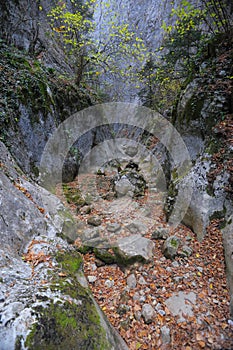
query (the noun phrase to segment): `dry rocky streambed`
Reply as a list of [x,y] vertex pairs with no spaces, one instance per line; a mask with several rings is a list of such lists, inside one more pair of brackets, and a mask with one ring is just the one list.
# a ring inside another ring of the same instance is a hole
[[233,325],[229,313],[229,293],[226,281],[222,237],[217,220],[211,222],[205,238],[202,242],[198,242],[193,232],[181,224],[176,229],[167,225],[163,211],[164,195],[151,178],[147,178],[147,173],[140,170],[135,162],[127,164],[112,164],[94,174],[80,174],[76,180],[57,189],[57,194],[70,208],[77,220],[80,237],[74,243],[83,254],[84,260],[84,271],[96,300],[112,324],[119,332],[131,350],[142,349],[172,349],[187,350],[210,349],[233,349]]

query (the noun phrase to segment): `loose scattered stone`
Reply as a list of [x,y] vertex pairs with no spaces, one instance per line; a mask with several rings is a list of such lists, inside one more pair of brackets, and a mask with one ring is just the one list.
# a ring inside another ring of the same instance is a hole
[[84,207],[80,208],[79,212],[81,212],[79,213],[83,215],[90,214],[92,210],[92,207],[90,206],[82,206]]
[[163,326],[161,329],[161,339],[163,344],[169,344],[171,340],[170,335],[170,328],[166,326]]
[[123,315],[127,313],[130,309],[130,306],[129,306],[125,304],[120,304],[117,310],[117,312],[119,315]]
[[181,256],[185,257],[189,257],[191,256],[193,251],[192,248],[186,245],[185,244],[182,248],[182,250],[180,254]]
[[177,283],[179,283],[181,280],[182,282],[183,276],[176,276],[172,279]]
[[165,240],[163,247],[163,253],[166,258],[173,260],[177,254],[178,253],[178,249],[180,244],[180,239],[176,236],[171,236]]
[[178,268],[180,266],[178,262],[177,261],[173,261],[171,265],[173,266],[171,267]]
[[84,242],[83,241],[84,245],[85,246],[89,247],[90,250],[90,247],[94,248],[95,247],[99,249],[102,249],[109,246],[109,243],[107,239],[105,238],[99,237],[95,237],[97,238],[90,239]]
[[114,251],[118,259],[121,264],[125,265],[136,262],[136,261],[143,262],[148,262],[152,260],[153,258],[153,250],[155,245],[154,244],[151,240],[145,238],[138,234],[137,235],[133,235],[118,240],[116,249],[115,247]]
[[119,173],[117,174],[113,180],[114,184],[113,189],[115,192],[117,197],[128,196],[133,197],[144,196],[147,186],[146,182],[144,178],[140,173],[140,170],[138,164],[137,164],[132,161],[131,161],[125,166],[124,170],[120,169]]
[[153,304],[155,303],[156,304],[155,309],[157,311],[161,309],[162,307],[161,303],[157,303],[156,299],[155,301],[154,299]]
[[128,276],[127,279],[127,284],[130,289],[132,289],[136,288],[137,284],[137,282],[136,278],[134,274],[132,274]]
[[105,266],[105,263],[101,260],[97,258],[95,259],[95,263],[97,267],[101,267]]
[[163,309],[159,309],[158,312],[161,316],[165,316],[166,314],[166,313]]
[[114,281],[112,280],[107,279],[104,284],[107,288],[112,288],[114,285]]
[[203,268],[199,266],[197,267],[196,267],[199,272],[203,273]]
[[102,222],[101,218],[98,216],[92,216],[88,218],[87,222],[89,225],[96,226],[100,226]]
[[137,321],[141,321],[140,320],[142,316],[142,313],[139,311],[135,311],[134,316]]
[[95,257],[99,259],[105,263],[108,264],[112,264],[116,262],[116,258],[115,255],[111,254],[109,251],[109,249],[99,248],[95,247],[93,251],[95,255]]
[[141,295],[139,298],[139,302],[142,303],[144,303],[146,300],[146,296],[145,295]]
[[134,157],[138,152],[138,148],[135,146],[129,146],[125,149],[125,153],[131,157]]
[[82,239],[84,242],[88,241],[92,239],[98,238],[100,236],[99,229],[94,228],[90,229],[92,228],[88,229],[87,229],[83,232],[83,236]]
[[140,298],[140,296],[138,292],[136,292],[133,297],[134,302],[135,301],[138,301]]
[[142,316],[144,319],[145,323],[149,324],[150,323],[152,322],[156,314],[156,313],[153,307],[149,304],[144,304],[142,307]]
[[147,283],[144,278],[145,277],[141,276],[140,277],[138,281],[139,284],[142,285],[146,285]]
[[168,238],[169,234],[169,233],[168,229],[164,228],[160,227],[162,228],[158,228],[152,233],[151,237],[154,239],[158,239],[165,240]]
[[87,278],[89,282],[90,283],[94,283],[97,279],[97,277],[95,276],[87,276]]
[[126,176],[122,176],[122,178],[115,183],[115,185],[114,189],[116,193],[117,197],[122,197],[127,195],[131,197],[133,197],[133,195],[135,188],[127,178]]
[[97,267],[95,263],[90,265],[92,266],[91,267],[92,271],[96,271],[97,269]]

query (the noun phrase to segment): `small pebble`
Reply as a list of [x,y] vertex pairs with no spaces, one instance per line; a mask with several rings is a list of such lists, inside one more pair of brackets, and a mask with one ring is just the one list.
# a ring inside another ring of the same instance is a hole
[[140,311],[135,311],[134,316],[137,321],[139,321],[140,320],[142,315]]
[[146,298],[145,296],[140,296],[139,300],[141,303],[145,302]]
[[157,312],[159,310],[160,310],[162,306],[161,303],[157,303],[155,308]]
[[197,270],[202,273],[203,272],[203,268],[201,267],[197,267]]
[[154,308],[149,304],[144,304],[142,308],[142,315],[145,321],[145,323],[149,324],[150,323],[154,320],[152,319],[156,316]]
[[169,344],[171,340],[170,333],[170,328],[166,326],[163,326],[161,329],[161,339],[163,344]]
[[138,301],[140,298],[140,296],[138,292],[136,292],[133,297],[134,302],[135,301]]
[[127,279],[127,286],[131,289],[132,289],[136,288],[137,284],[136,278],[134,274],[132,274],[128,276]]
[[106,284],[104,285],[108,288],[110,288],[114,286],[114,281],[112,280],[107,279],[104,284]]
[[173,261],[175,262],[172,262],[171,266],[172,264],[172,267],[177,268],[180,266],[178,262],[177,261]]

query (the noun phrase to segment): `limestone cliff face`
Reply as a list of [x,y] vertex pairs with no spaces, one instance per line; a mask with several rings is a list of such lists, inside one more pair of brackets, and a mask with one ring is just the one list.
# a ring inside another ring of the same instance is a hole
[[[90,105],[95,101],[95,94],[84,89],[80,91],[72,79],[74,72],[61,45],[52,35],[47,16],[48,12],[55,3],[51,1],[12,1],[0,3],[0,18],[1,22],[0,35],[1,69],[1,92],[0,119],[1,134],[0,140],[7,144],[21,168],[28,174],[37,177],[41,155],[48,139],[62,121],[77,111]],[[72,6],[71,2],[67,1],[68,8]],[[77,160],[72,158],[71,163]]]
[[230,78],[232,74],[232,43],[225,44],[224,40],[218,43],[217,56],[203,62],[198,73],[195,76],[187,85],[181,94],[176,108],[174,111],[174,124],[186,143],[188,149],[192,159],[195,164],[189,175],[183,180],[183,186],[185,186],[194,178],[194,184],[193,197],[188,211],[183,222],[192,227],[197,234],[200,240],[204,238],[206,226],[209,224],[209,219],[218,213],[227,219],[231,214],[233,209],[231,204],[232,196],[232,180],[230,163],[232,158],[232,144],[231,140],[232,120],[232,105],[233,89],[232,82]]
[[[161,27],[164,20],[168,24],[172,23],[173,20],[170,16],[172,7],[177,5],[181,1],[175,0],[173,6],[170,1],[164,1],[142,0],[138,1],[128,0],[111,1],[105,0],[100,0],[96,2],[98,5],[94,13],[94,19],[96,23],[96,29],[94,35],[96,39],[101,41],[103,33],[111,33],[112,22],[115,25],[127,24],[130,31],[134,33],[143,40],[147,53],[153,56],[155,52],[161,45],[163,38],[164,32]],[[105,88],[111,99],[115,101],[136,102],[141,103],[138,94],[139,90],[135,85],[141,85],[139,81],[135,82],[135,79],[129,79],[126,77],[117,76],[116,80],[111,72],[105,71],[101,78],[102,84],[106,86]],[[138,66],[136,61],[131,65],[135,65],[134,69],[141,69],[144,63],[140,62]],[[128,69],[124,67],[129,63],[122,60],[121,70]],[[116,66],[119,66],[119,57],[116,57]],[[110,37],[108,40],[112,40]]]
[[[51,28],[49,24],[47,14],[54,4],[52,0],[33,1],[23,0],[17,1],[12,0],[5,2],[0,3],[0,17],[1,23],[0,34],[1,38],[5,39],[8,44],[12,44],[18,48],[37,56],[45,62],[47,66],[54,68],[62,72],[72,73],[72,69],[67,60],[63,50],[55,38],[53,38]],[[71,1],[66,1],[68,8],[72,6]]]

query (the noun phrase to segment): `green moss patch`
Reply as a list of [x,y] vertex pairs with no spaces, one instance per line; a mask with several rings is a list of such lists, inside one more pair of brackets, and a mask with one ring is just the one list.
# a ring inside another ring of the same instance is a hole
[[65,196],[68,203],[70,204],[74,204],[78,207],[81,207],[87,204],[84,198],[83,198],[81,193],[80,190],[74,187],[70,186],[66,184],[63,184],[63,192]]
[[39,350],[43,349],[50,350],[66,350],[79,349],[86,350],[90,349],[97,350],[105,350],[110,349],[109,345],[106,339],[105,333],[100,324],[100,318],[91,299],[82,300],[82,304],[78,305],[67,302],[63,304],[55,303],[56,304],[51,303],[47,308],[38,307],[35,311],[38,315],[38,322],[34,324],[33,328],[28,336],[25,344],[28,348],[28,350]]
[[56,257],[57,262],[61,264],[62,269],[67,270],[65,271],[72,275],[76,273],[81,268],[83,261],[82,257],[78,252],[74,251],[74,252],[65,253],[63,252],[59,252]]

